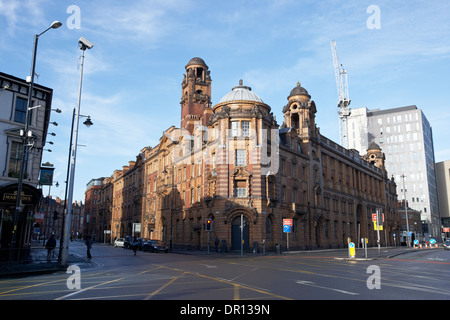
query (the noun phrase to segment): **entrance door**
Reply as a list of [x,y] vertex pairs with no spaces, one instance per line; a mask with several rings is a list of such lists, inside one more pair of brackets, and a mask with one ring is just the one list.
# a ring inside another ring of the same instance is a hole
[[[232,242],[232,250],[241,250],[241,216],[239,215],[233,219],[232,222],[231,238]],[[242,238],[244,242],[243,245],[243,251],[247,251],[249,247],[249,224],[248,220],[244,215],[243,220],[244,227],[243,230]]]

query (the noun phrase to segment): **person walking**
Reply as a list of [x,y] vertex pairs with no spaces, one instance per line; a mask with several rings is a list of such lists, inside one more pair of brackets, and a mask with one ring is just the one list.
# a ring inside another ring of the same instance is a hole
[[51,262],[51,260],[53,257],[54,252],[56,245],[56,240],[53,234],[52,234],[50,238],[48,240],[45,246],[46,247],[48,252],[47,253],[47,262]]
[[90,250],[91,250],[93,241],[92,240],[91,236],[87,236],[85,244],[86,244],[87,248],[87,258],[90,260],[92,258]]
[[138,249],[139,243],[136,237],[134,237],[133,242],[131,246],[132,246],[132,249],[134,253],[135,256]]
[[219,247],[220,241],[217,236],[215,239],[215,252],[218,253],[219,251]]

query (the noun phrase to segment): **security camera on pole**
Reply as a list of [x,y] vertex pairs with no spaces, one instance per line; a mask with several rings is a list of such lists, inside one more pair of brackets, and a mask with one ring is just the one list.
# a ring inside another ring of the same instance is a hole
[[77,108],[76,110],[74,128],[74,140],[72,146],[71,159],[69,183],[69,189],[67,203],[67,208],[65,214],[64,239],[61,258],[61,266],[67,266],[68,253],[68,249],[71,230],[71,225],[73,194],[75,172],[76,156],[80,111],[81,98],[82,86],[82,81],[84,61],[84,54],[86,49],[90,49],[94,46],[90,41],[86,40],[83,36],[79,40],[79,45],[82,52],[81,58],[80,69],[80,76],[78,98]]

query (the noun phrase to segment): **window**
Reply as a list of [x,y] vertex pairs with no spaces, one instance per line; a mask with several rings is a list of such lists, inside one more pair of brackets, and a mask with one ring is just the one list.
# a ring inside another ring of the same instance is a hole
[[239,122],[235,121],[231,122],[231,134],[233,137],[237,137],[239,134]]
[[249,137],[250,135],[250,122],[246,121],[242,121],[241,124],[241,135],[245,137]]
[[191,203],[192,205],[195,201],[194,189],[192,187],[191,192]]
[[238,166],[245,166],[246,164],[245,153],[245,149],[236,149],[235,152],[236,155],[235,160],[235,165]]
[[250,135],[250,122],[248,121],[240,121],[242,122],[236,121],[232,121],[231,124],[231,136],[234,137],[242,136],[243,137],[249,137]]
[[[23,123],[24,125],[26,118],[27,104],[28,100],[20,97],[16,97],[16,103],[14,117],[14,121],[16,122]],[[32,110],[30,110],[29,117],[29,124],[31,124],[32,112]]]
[[19,176],[22,158],[23,148],[21,143],[16,142],[12,142],[9,163],[8,177],[17,177]]
[[239,198],[246,197],[247,195],[247,190],[246,181],[244,180],[237,180],[235,181],[234,196]]
[[212,169],[215,169],[216,167],[216,157],[215,153],[212,153]]
[[201,186],[197,187],[197,194],[198,202],[201,202],[201,187],[199,187]]

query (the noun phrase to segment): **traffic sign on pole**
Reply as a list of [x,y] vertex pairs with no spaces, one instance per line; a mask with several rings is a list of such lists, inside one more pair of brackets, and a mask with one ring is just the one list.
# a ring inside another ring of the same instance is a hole
[[287,233],[287,249],[289,252],[289,232],[290,234],[292,229],[293,223],[293,219],[283,219],[283,232],[286,233]]
[[349,257],[351,258],[355,258],[355,244],[352,242],[350,242],[348,246],[349,246]]

